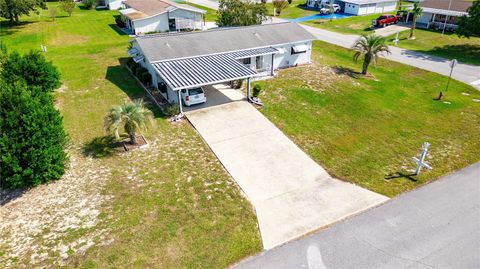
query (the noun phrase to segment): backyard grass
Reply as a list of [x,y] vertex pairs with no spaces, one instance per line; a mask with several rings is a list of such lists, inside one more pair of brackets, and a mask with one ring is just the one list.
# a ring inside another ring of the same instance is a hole
[[[453,80],[443,102],[434,100],[445,86],[447,77],[394,62],[390,62],[382,59],[377,67],[372,66],[369,71],[372,75],[366,78],[356,73],[361,71],[361,64],[352,62],[352,51],[315,40],[313,50],[313,65],[281,70],[277,78],[261,82],[264,88],[261,98],[266,105],[259,110],[264,114],[315,160],[337,178],[354,183],[371,190],[391,197],[411,189],[480,160],[480,104],[472,99],[480,99],[480,92],[465,84]],[[418,156],[421,146],[426,140],[432,144],[426,161],[433,167],[433,171],[424,171],[418,176],[411,175],[415,167],[412,157]]]
[[[307,16],[318,14],[319,14],[319,10],[312,10],[305,6],[305,0],[293,0],[291,4],[289,4],[287,8],[286,8],[281,11],[280,18],[291,19]],[[273,5],[271,2],[266,4],[268,11],[268,15],[273,15]]]
[[351,16],[351,17],[334,20],[314,20],[302,22],[304,24],[311,26],[345,34],[354,34],[358,35],[371,33],[373,30],[371,27],[371,20],[378,18],[379,14],[371,14],[373,15]]
[[[419,29],[415,30],[415,39],[408,39],[409,31],[404,31],[399,34],[399,42],[397,46],[410,50],[425,53],[449,59],[456,59],[462,62],[475,65],[480,65],[480,37],[461,38],[455,34],[446,32],[444,36],[438,31],[434,31]],[[388,40],[392,46],[395,36],[390,36]]]
[[[142,97],[144,92],[118,60],[125,57],[129,37],[118,30],[114,24],[114,17],[118,11],[96,11],[77,8],[70,18],[61,12],[54,23],[47,15],[49,11],[42,11],[40,16],[23,17],[21,25],[15,26],[1,20],[0,37],[9,49],[25,52],[31,49],[39,49],[41,44],[46,45],[48,50],[44,55],[60,69],[64,85],[56,94],[56,103],[63,115],[66,129],[71,141],[69,153],[76,160],[72,165],[73,175],[84,172],[75,163],[90,163],[91,169],[108,169],[106,184],[98,184],[102,195],[107,198],[98,209],[100,222],[92,228],[56,231],[54,239],[42,237],[47,231],[33,233],[32,241],[22,238],[8,238],[7,234],[0,235],[0,239],[13,245],[28,242],[26,252],[20,252],[7,246],[0,245],[0,264],[23,268],[47,266],[58,266],[89,268],[223,268],[236,261],[261,250],[261,243],[257,227],[256,218],[250,205],[240,193],[238,188],[196,132],[186,123],[169,123],[158,110],[153,109],[156,119],[145,134],[150,144],[148,148],[121,154],[113,152],[108,145],[109,141],[103,129],[103,118],[109,108],[124,101]],[[84,238],[96,230],[107,230],[105,235],[93,237],[92,247]],[[98,174],[93,170],[88,182],[94,185]],[[42,219],[55,219],[47,216],[55,212],[43,212]],[[45,246],[49,252],[34,253]],[[83,198],[80,202],[89,204],[89,199]],[[46,3],[51,9],[57,3]]]

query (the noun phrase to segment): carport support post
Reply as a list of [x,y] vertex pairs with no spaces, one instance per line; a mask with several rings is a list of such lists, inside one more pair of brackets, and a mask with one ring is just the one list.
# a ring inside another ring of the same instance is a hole
[[181,96],[181,91],[179,90],[177,90],[178,94],[179,110],[180,115],[184,114],[183,113],[183,108]]
[[250,77],[248,78],[247,79],[247,101],[250,101],[250,91],[251,85],[250,81],[251,81]]

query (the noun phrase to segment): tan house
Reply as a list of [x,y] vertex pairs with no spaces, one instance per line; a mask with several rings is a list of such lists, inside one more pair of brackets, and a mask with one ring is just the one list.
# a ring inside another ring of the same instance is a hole
[[204,19],[205,10],[200,9],[184,4],[179,4],[166,0],[126,0],[128,1],[123,1],[124,9],[120,10],[121,18],[127,28],[131,30],[134,34],[139,35],[150,33],[175,31],[188,30],[203,30],[205,24]]
[[425,28],[440,29],[444,29],[449,31],[453,31],[457,28],[458,18],[462,16],[468,16],[467,9],[472,5],[472,1],[468,0],[425,0],[420,2],[420,6],[422,7],[423,11],[422,15],[417,20],[417,26]]

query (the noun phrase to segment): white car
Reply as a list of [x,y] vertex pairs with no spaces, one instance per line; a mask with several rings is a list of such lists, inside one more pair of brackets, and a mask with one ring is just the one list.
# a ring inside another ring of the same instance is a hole
[[332,7],[335,13],[337,13],[341,12],[341,6],[338,4],[332,4]]
[[189,106],[202,103],[206,103],[207,100],[206,95],[204,89],[200,87],[201,88],[185,89],[181,90],[181,94],[182,100],[184,105]]
[[328,8],[324,7],[319,9],[320,13],[320,14],[325,15],[332,13],[330,12],[332,11]]

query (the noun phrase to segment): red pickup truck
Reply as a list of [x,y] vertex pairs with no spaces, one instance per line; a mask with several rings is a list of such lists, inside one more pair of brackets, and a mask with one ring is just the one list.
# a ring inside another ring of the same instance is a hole
[[400,17],[401,16],[391,15],[382,15],[376,19],[372,21],[372,26],[377,27],[385,27],[388,25],[395,24],[399,21]]

